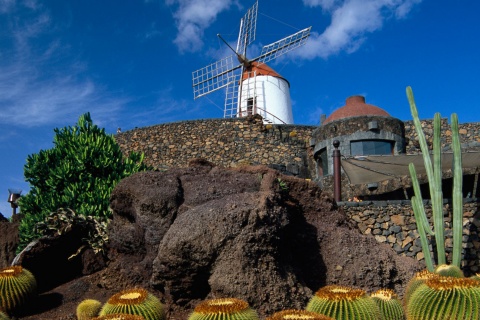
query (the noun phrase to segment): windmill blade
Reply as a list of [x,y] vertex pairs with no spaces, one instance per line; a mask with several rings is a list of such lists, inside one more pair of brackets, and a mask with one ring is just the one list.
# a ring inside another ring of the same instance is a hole
[[239,36],[237,42],[237,48],[236,53],[246,55],[246,49],[249,44],[255,40],[256,32],[256,27],[258,8],[258,0],[257,0],[253,6],[249,9],[240,22],[240,27]]
[[257,61],[260,63],[265,63],[274,59],[279,56],[284,54],[304,44],[309,36],[310,34],[311,27],[308,27],[294,34],[268,45],[263,47],[260,56],[251,61]]
[[241,64],[234,67],[233,60],[234,55],[233,55],[217,61],[207,66],[196,71],[192,72],[193,89],[194,93],[194,100],[209,93],[222,88],[232,81],[232,78],[234,75],[233,71],[241,67]]
[[236,116],[238,111],[239,85],[240,80],[242,73],[235,71],[232,77],[232,81],[227,84],[225,99],[224,118],[232,118]]

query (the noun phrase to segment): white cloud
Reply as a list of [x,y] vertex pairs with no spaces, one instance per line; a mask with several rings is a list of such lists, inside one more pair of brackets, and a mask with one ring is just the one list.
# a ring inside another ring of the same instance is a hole
[[203,39],[204,30],[214,22],[218,14],[228,9],[234,4],[236,4],[236,0],[167,0],[167,5],[178,5],[177,11],[174,14],[178,31],[177,35],[174,42],[181,52],[194,52],[200,50],[203,45]]
[[331,23],[322,34],[312,33],[310,38],[304,46],[294,52],[293,56],[302,58],[311,59],[318,57],[325,58],[343,51],[350,53],[356,51],[365,40],[367,34],[378,30],[382,28],[384,21],[394,16],[397,18],[403,18],[409,13],[413,6],[421,2],[423,0],[303,0],[304,5],[314,7],[319,6],[325,11],[330,13],[332,18]]
[[[126,103],[126,99],[108,97],[105,90],[84,75],[86,66],[80,61],[67,61],[66,56],[71,56],[67,45],[52,35],[53,24],[49,12],[37,5],[35,1],[29,0],[5,12],[2,18],[8,21],[8,29],[0,35],[2,46],[0,54],[0,117],[0,125],[30,127],[55,124],[70,119],[77,119],[79,115],[87,111],[93,111],[97,115],[105,114],[105,118],[112,118],[115,111]],[[29,10],[28,18],[20,20],[16,18],[14,13],[16,9]],[[5,0],[1,0],[0,4],[12,2]],[[11,6],[17,5],[13,2]]]

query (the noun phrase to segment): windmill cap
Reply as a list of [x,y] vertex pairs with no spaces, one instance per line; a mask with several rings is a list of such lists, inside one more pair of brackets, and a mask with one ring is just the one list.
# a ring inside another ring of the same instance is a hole
[[346,118],[356,117],[363,116],[382,116],[391,117],[391,115],[384,110],[376,106],[369,104],[365,103],[365,96],[356,95],[355,96],[351,96],[346,99],[346,105],[336,110],[323,122],[324,124],[330,122]]
[[255,62],[251,62],[250,66],[245,69],[242,75],[242,81],[246,80],[255,76],[269,76],[276,77],[282,79],[286,81],[289,87],[290,87],[290,82],[289,84],[288,80],[283,77],[270,67],[268,65],[254,61]]

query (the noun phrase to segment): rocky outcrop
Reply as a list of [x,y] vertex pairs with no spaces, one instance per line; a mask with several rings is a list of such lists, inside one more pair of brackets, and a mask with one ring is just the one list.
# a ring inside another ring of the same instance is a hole
[[15,215],[11,222],[7,219],[0,213],[0,268],[4,268],[10,266],[15,256],[15,252],[19,242],[18,230],[19,222]]
[[373,236],[365,236],[348,224],[346,216],[336,208],[330,196],[313,183],[305,180],[281,175],[276,171],[262,166],[227,169],[218,168],[207,162],[197,161],[191,167],[160,172],[143,172],[122,180],[116,187],[111,196],[113,218],[109,231],[111,247],[109,268],[133,284],[146,286],[162,294],[171,314],[190,312],[199,300],[215,297],[235,297],[245,299],[263,315],[287,308],[303,308],[313,292],[323,285],[336,283],[355,286],[371,291],[381,288],[392,288],[402,295],[404,286],[414,272],[423,268],[416,260],[406,257],[399,257],[389,246],[377,243]]

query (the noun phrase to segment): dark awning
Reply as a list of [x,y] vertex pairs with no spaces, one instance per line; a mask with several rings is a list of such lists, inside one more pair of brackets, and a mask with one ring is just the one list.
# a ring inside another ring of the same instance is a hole
[[[410,162],[414,164],[417,174],[426,174],[422,153],[416,155],[386,155],[362,156],[343,158],[341,161],[342,167],[349,179],[351,184],[366,184],[395,178],[403,176],[410,175],[408,167]],[[467,152],[462,154],[462,167],[466,169],[474,169],[480,167],[480,152]],[[442,170],[447,170],[452,169],[453,157],[453,153],[444,153],[442,156]]]

